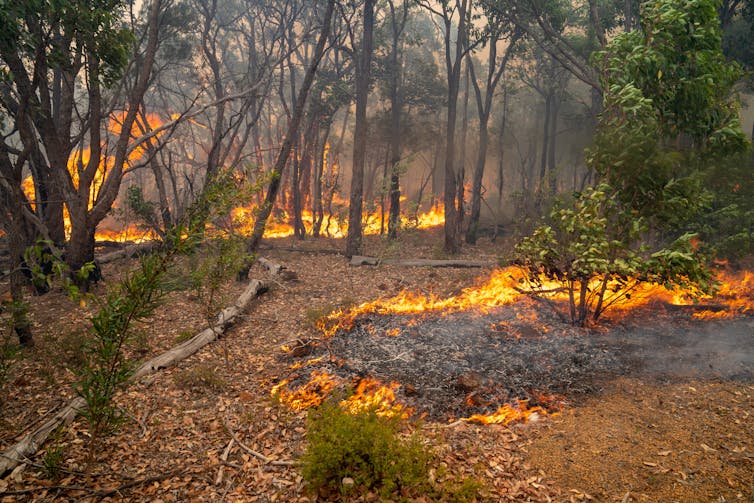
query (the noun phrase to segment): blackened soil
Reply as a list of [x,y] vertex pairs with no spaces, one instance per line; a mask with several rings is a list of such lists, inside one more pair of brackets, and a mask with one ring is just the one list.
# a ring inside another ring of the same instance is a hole
[[[603,325],[599,330],[578,328],[565,324],[540,303],[528,300],[482,313],[474,311],[451,313],[432,312],[419,315],[388,315],[370,314],[361,316],[350,331],[341,331],[325,344],[318,346],[312,356],[331,356],[313,367],[350,379],[367,376],[400,384],[399,399],[420,415],[432,420],[446,421],[476,413],[492,413],[502,404],[528,399],[530,405],[553,406],[552,395],[559,395],[563,401],[574,401],[601,389],[614,378],[621,376],[638,376],[661,381],[704,378],[754,380],[754,320],[693,321],[688,318],[644,315],[628,324]],[[308,378],[309,372],[301,372],[290,386],[302,385]]]

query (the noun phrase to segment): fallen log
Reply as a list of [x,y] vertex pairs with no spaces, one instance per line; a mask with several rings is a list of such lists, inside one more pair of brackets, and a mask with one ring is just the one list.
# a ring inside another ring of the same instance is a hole
[[77,415],[81,411],[86,407],[86,401],[82,398],[78,396],[51,418],[42,424],[33,431],[22,438],[19,442],[7,449],[0,456],[0,475],[1,477],[24,461],[29,456],[33,455],[44,442],[50,434],[60,426],[64,426],[70,424]]
[[97,258],[97,262],[101,264],[111,262],[125,258],[129,258],[140,255],[150,253],[159,245],[159,241],[145,241],[145,242],[129,245],[120,250],[115,251],[104,254]]
[[497,262],[452,259],[448,260],[418,259],[380,259],[375,257],[361,256],[353,256],[348,265],[355,266],[371,265],[374,266],[383,264],[388,265],[394,265],[402,267],[437,267],[460,268],[478,268],[495,266]]
[[[252,279],[233,305],[225,308],[218,315],[214,323],[187,341],[151,359],[138,367],[132,375],[132,379],[138,379],[147,375],[168,367],[184,359],[218,338],[236,319],[248,306],[255,297],[269,290],[269,283]],[[83,398],[77,397],[54,416],[31,432],[26,435],[18,442],[0,454],[0,476],[4,475],[24,461],[28,457],[33,455],[55,429],[62,425],[69,425],[79,413],[86,408],[86,403]]]
[[729,306],[722,304],[681,304],[663,303],[666,310],[672,312],[702,312],[706,311],[713,312],[729,311]]
[[132,378],[137,379],[154,372],[168,367],[184,359],[218,338],[235,320],[240,313],[247,307],[251,300],[269,289],[269,283],[253,279],[233,305],[222,310],[218,315],[215,323],[190,339],[151,359],[140,366],[133,373]]

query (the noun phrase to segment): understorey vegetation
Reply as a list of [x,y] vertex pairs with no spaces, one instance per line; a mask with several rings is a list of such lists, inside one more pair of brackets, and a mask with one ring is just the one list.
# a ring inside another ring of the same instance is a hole
[[[747,246],[751,240],[750,211],[735,194],[744,187],[739,184],[729,197],[724,195],[731,182],[707,186],[714,174],[747,154],[749,146],[740,124],[735,86],[743,74],[739,65],[727,61],[722,52],[721,35],[716,2],[709,0],[653,0],[642,5],[641,29],[619,35],[592,58],[600,72],[604,103],[593,145],[587,151],[587,163],[601,182],[557,203],[543,224],[517,245],[518,261],[525,268],[530,282],[541,291],[542,279],[554,280],[568,293],[570,322],[584,325],[590,315],[596,321],[610,306],[629,296],[636,285],[646,282],[687,289],[692,294],[709,294],[715,286],[708,266],[713,251],[724,252],[737,244]],[[727,222],[728,235],[716,223]]]

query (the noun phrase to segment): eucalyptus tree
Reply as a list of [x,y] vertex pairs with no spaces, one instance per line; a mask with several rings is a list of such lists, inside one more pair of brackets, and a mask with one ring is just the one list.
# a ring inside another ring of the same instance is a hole
[[[292,150],[295,137],[297,136],[305,110],[309,93],[314,82],[318,67],[327,49],[328,39],[331,32],[335,4],[335,0],[328,0],[325,10],[322,14],[315,10],[318,29],[317,42],[300,87],[295,102],[282,144],[278,152],[274,165],[271,170],[268,184],[263,204],[259,207],[252,235],[246,245],[247,252],[251,254],[256,252],[262,239],[267,222],[277,198],[281,184],[281,177]],[[238,274],[239,278],[245,277],[251,265],[247,264]]]
[[159,41],[158,32],[166,0],[153,0],[145,11],[146,21],[138,34],[127,23],[135,21],[128,11],[128,2],[117,0],[91,2],[75,0],[63,2],[37,2],[3,3],[0,14],[4,28],[0,42],[3,76],[0,97],[3,111],[9,122],[2,148],[17,166],[28,164],[34,180],[36,197],[35,211],[47,234],[58,246],[63,240],[63,203],[70,216],[70,235],[66,247],[66,262],[74,272],[94,259],[94,234],[97,226],[111,209],[129,165],[129,156],[143,140],[133,138],[132,133],[142,99],[150,83],[150,76]]
[[[504,20],[500,19],[495,11],[486,10],[485,15],[488,35],[484,43],[488,46],[487,65],[487,71],[481,84],[478,79],[476,67],[472,55],[467,55],[467,62],[471,75],[471,82],[473,86],[477,107],[479,123],[479,143],[472,181],[471,206],[468,224],[465,237],[467,243],[472,244],[476,242],[481,211],[482,187],[489,143],[489,130],[488,126],[493,103],[493,98],[505,72],[514,50],[522,34],[521,30],[511,26]],[[500,56],[498,51],[500,44],[506,44]]]
[[361,253],[363,234],[362,224],[364,171],[367,149],[367,108],[370,85],[370,74],[373,51],[373,39],[375,20],[375,0],[363,0],[362,14],[360,25],[360,39],[357,40],[357,32],[349,25],[348,34],[351,46],[350,51],[354,60],[355,76],[354,80],[356,109],[355,115],[351,180],[349,203],[348,232],[346,239],[345,255],[349,257]]
[[471,42],[469,20],[473,6],[471,0],[443,0],[439,2],[431,2],[427,0],[419,0],[419,5],[434,16],[442,33],[444,49],[444,58],[447,80],[447,114],[444,155],[444,183],[443,192],[444,214],[444,250],[451,254],[459,253],[461,247],[458,205],[463,201],[457,201],[456,142],[456,124],[462,65],[465,54],[472,50],[481,41],[481,37]]

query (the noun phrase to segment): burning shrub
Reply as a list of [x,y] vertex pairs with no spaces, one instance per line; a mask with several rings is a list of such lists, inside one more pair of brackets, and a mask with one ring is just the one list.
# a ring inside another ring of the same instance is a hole
[[[525,237],[517,247],[517,260],[527,272],[527,278],[537,291],[544,293],[565,291],[568,297],[570,321],[575,324],[584,325],[589,315],[596,321],[610,306],[630,298],[632,291],[643,282],[662,284],[669,289],[680,287],[694,297],[710,292],[713,284],[712,274],[704,265],[706,258],[695,250],[694,234],[685,234],[666,247],[652,252],[643,239],[646,229],[643,219],[622,207],[613,189],[606,183],[577,195],[570,207],[554,208],[550,215],[551,222],[537,228],[530,237]],[[555,289],[544,283],[548,281],[555,282]]]
[[399,434],[400,418],[380,415],[376,407],[362,410],[356,413],[349,413],[342,408],[339,399],[331,399],[322,403],[320,407],[310,410],[308,418],[308,446],[303,458],[302,475],[313,490],[331,495],[340,494],[361,490],[376,490],[385,498],[398,489],[402,493],[426,492],[429,479],[429,464],[432,456],[417,433],[406,439]]

